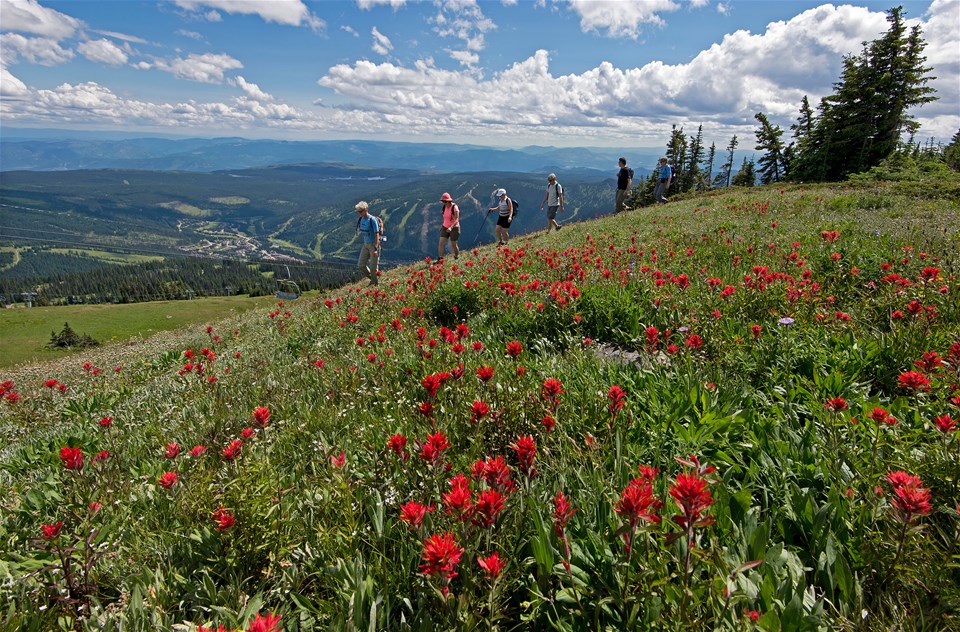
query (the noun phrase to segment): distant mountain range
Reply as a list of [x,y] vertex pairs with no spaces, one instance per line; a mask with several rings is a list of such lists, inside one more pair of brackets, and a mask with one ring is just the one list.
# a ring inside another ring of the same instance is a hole
[[241,138],[167,138],[163,137],[107,138],[91,135],[47,137],[51,132],[5,128],[0,143],[0,170],[59,171],[86,169],[174,170],[207,172],[288,164],[337,162],[372,167],[415,169],[438,173],[482,171],[506,171],[531,174],[562,173],[568,171],[595,171],[597,175],[614,175],[618,157],[624,154],[638,175],[650,172],[662,150],[654,148],[627,150],[580,148],[529,147],[512,149],[445,143],[412,143],[369,141],[300,141],[252,140]]

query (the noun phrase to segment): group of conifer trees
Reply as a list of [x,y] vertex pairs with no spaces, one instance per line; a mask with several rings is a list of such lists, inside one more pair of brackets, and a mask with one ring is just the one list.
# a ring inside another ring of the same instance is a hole
[[[942,160],[955,169],[960,169],[960,130],[947,147],[914,142],[920,124],[909,114],[909,109],[935,101],[934,89],[927,85],[932,78],[923,53],[925,45],[919,25],[908,29],[901,6],[888,11],[889,30],[878,39],[864,44],[862,52],[844,58],[841,75],[832,94],[822,98],[815,111],[806,95],[802,100],[798,119],[790,128],[792,135],[788,143],[784,138],[784,129],[771,123],[764,113],[757,113],[756,150],[764,152],[755,160],[744,157],[739,169],[733,160],[740,141],[735,134],[719,158],[723,161],[714,172],[718,150],[715,143],[704,149],[701,124],[694,136],[686,137],[683,128],[673,127],[665,155],[676,173],[670,194],[707,189],[791,181],[838,181],[876,166],[896,152],[905,152],[916,157]],[[640,180],[630,199],[634,207],[652,203],[655,177]]]

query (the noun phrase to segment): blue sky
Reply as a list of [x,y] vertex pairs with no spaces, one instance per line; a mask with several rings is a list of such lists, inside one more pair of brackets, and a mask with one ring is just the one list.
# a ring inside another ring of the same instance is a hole
[[[838,80],[842,59],[886,30],[885,12],[895,1],[831,4],[801,0],[420,0],[160,0],[0,0],[0,130],[29,127],[314,140],[352,138],[517,146],[528,145],[635,147],[663,146],[674,124],[691,134],[702,124],[705,138],[724,147],[733,134],[752,140],[758,110],[786,129],[795,120],[804,94],[815,104]],[[960,128],[960,0],[902,1],[909,24],[921,24],[939,100],[912,113],[922,124],[920,137],[947,141]]]

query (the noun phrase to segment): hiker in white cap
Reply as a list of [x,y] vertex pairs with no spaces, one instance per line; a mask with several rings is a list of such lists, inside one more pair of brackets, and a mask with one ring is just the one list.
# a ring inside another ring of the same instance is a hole
[[488,213],[494,211],[498,211],[499,215],[496,227],[496,231],[499,242],[497,246],[502,246],[508,244],[509,235],[508,230],[513,218],[514,209],[512,201],[507,196],[506,189],[500,188],[495,191],[494,195],[499,201],[497,205],[488,209]]

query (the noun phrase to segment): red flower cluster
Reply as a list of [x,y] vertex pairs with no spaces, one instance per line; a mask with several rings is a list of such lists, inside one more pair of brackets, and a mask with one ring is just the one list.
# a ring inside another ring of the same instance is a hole
[[231,513],[221,505],[218,509],[214,511],[211,515],[212,520],[217,523],[216,530],[219,531],[224,531],[232,527],[236,522],[234,514]]
[[255,421],[254,425],[261,428],[266,427],[271,415],[270,410],[264,406],[260,406],[255,408],[252,413]]
[[81,448],[66,446],[60,449],[59,457],[66,469],[79,471],[83,468],[84,458]]
[[607,395],[609,401],[608,406],[608,410],[614,417],[624,408],[625,404],[626,392],[618,385],[612,385],[609,389]]
[[437,464],[441,460],[443,451],[452,445],[448,441],[446,435],[439,431],[435,433],[427,436],[427,441],[421,445],[420,457],[433,465]]
[[422,555],[423,564],[419,566],[420,571],[425,575],[443,578],[446,583],[457,576],[456,567],[460,561],[464,551],[459,545],[453,533],[432,534],[424,541]]
[[885,478],[892,486],[894,494],[892,501],[896,518],[906,524],[911,522],[916,517],[929,514],[933,508],[930,503],[931,497],[931,492],[922,486],[923,482],[919,477],[900,471],[892,471]]
[[423,520],[427,513],[432,513],[435,509],[435,505],[426,505],[412,500],[400,506],[400,520],[409,524],[411,528],[418,529],[421,525]]
[[165,489],[169,489],[175,485],[178,481],[178,476],[176,472],[168,471],[162,474],[158,480],[158,484]]
[[536,469],[533,464],[537,449],[533,437],[528,435],[520,437],[510,446],[516,453],[520,470],[528,477],[532,477],[536,475]]
[[682,528],[699,527],[711,525],[714,521],[712,514],[704,516],[704,512],[713,504],[714,500],[708,487],[709,483],[696,472],[679,474],[668,492],[674,499],[681,512],[674,517],[674,521]]

